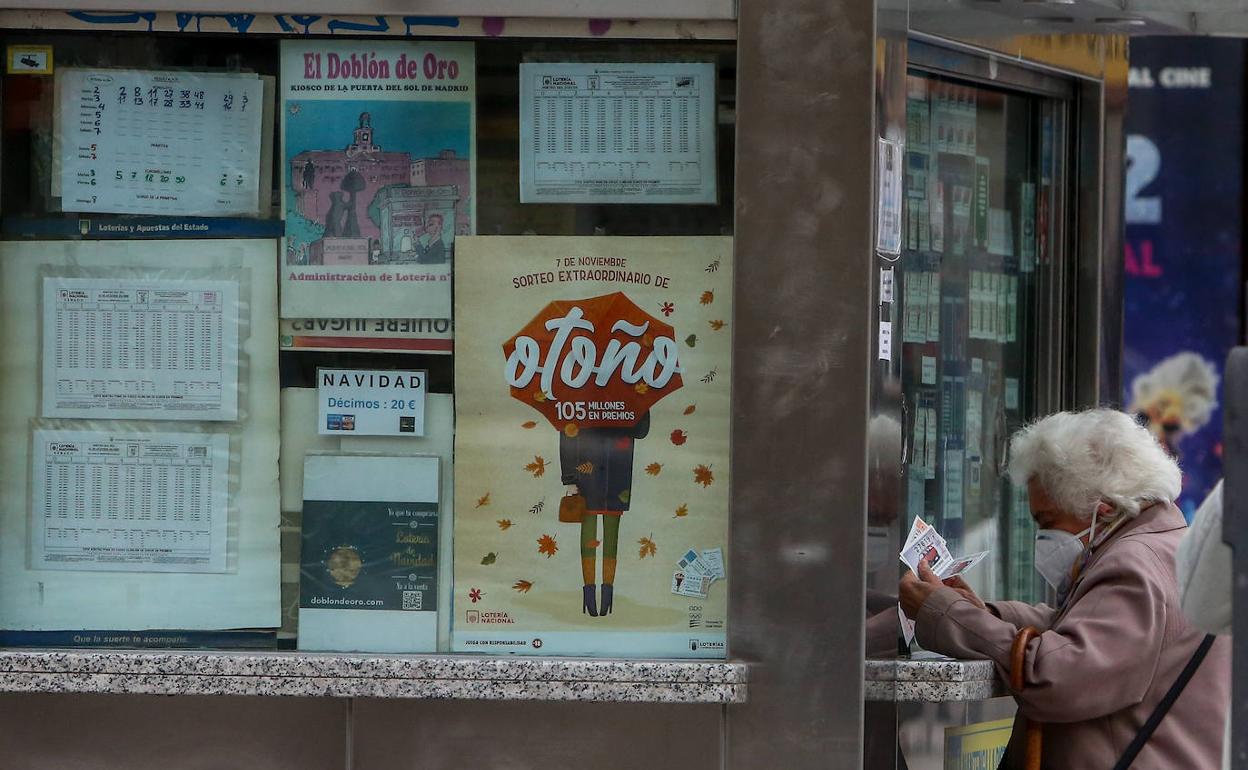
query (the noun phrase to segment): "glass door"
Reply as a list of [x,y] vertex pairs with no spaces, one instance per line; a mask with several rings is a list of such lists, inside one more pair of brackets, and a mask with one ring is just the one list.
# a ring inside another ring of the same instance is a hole
[[1024,490],[1011,485],[1005,474],[1007,439],[1019,426],[1052,408],[1053,351],[1060,350],[1062,269],[1065,261],[1064,212],[1069,101],[1058,96],[979,82],[970,74],[910,68],[907,81],[902,250],[896,266],[901,375],[906,456],[899,502],[902,541],[918,515],[944,535],[954,555],[989,551],[987,558],[963,576],[982,597],[1040,600],[1044,590],[1032,563],[1033,527]]

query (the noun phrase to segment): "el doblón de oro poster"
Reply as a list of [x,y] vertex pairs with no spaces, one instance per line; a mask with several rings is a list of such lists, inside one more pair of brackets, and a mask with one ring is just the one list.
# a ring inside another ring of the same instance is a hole
[[[456,651],[559,655],[723,657],[731,561],[727,556],[731,355],[732,241],[727,237],[468,237],[460,239],[456,271],[456,412],[453,641]],[[679,562],[688,552],[722,551],[724,578],[706,584],[704,597],[688,594],[696,573]],[[569,505],[561,518],[561,500],[571,488],[584,498],[584,514]]]

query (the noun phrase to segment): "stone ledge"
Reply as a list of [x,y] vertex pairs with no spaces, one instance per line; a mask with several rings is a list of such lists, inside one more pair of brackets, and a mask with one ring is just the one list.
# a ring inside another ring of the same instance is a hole
[[301,653],[38,650],[0,650],[0,691],[18,692],[288,696],[507,700],[549,700],[678,703],[743,703],[746,699],[748,671],[746,664],[722,662],[499,657],[435,655],[384,655]]

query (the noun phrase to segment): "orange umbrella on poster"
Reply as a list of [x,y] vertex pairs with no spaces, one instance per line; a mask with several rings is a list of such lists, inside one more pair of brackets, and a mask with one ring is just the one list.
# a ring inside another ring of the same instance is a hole
[[655,403],[683,386],[674,327],[646,312],[620,291],[580,300],[560,300],[549,303],[502,346],[506,361],[506,379],[513,397],[537,410],[558,430],[572,438],[585,428],[616,428],[636,426]]

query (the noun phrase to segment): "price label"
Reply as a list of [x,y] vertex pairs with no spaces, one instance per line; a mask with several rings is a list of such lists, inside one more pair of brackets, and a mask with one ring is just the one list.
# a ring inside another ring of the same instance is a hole
[[331,369],[318,369],[318,433],[322,435],[370,435],[423,436],[427,375],[426,371]]

